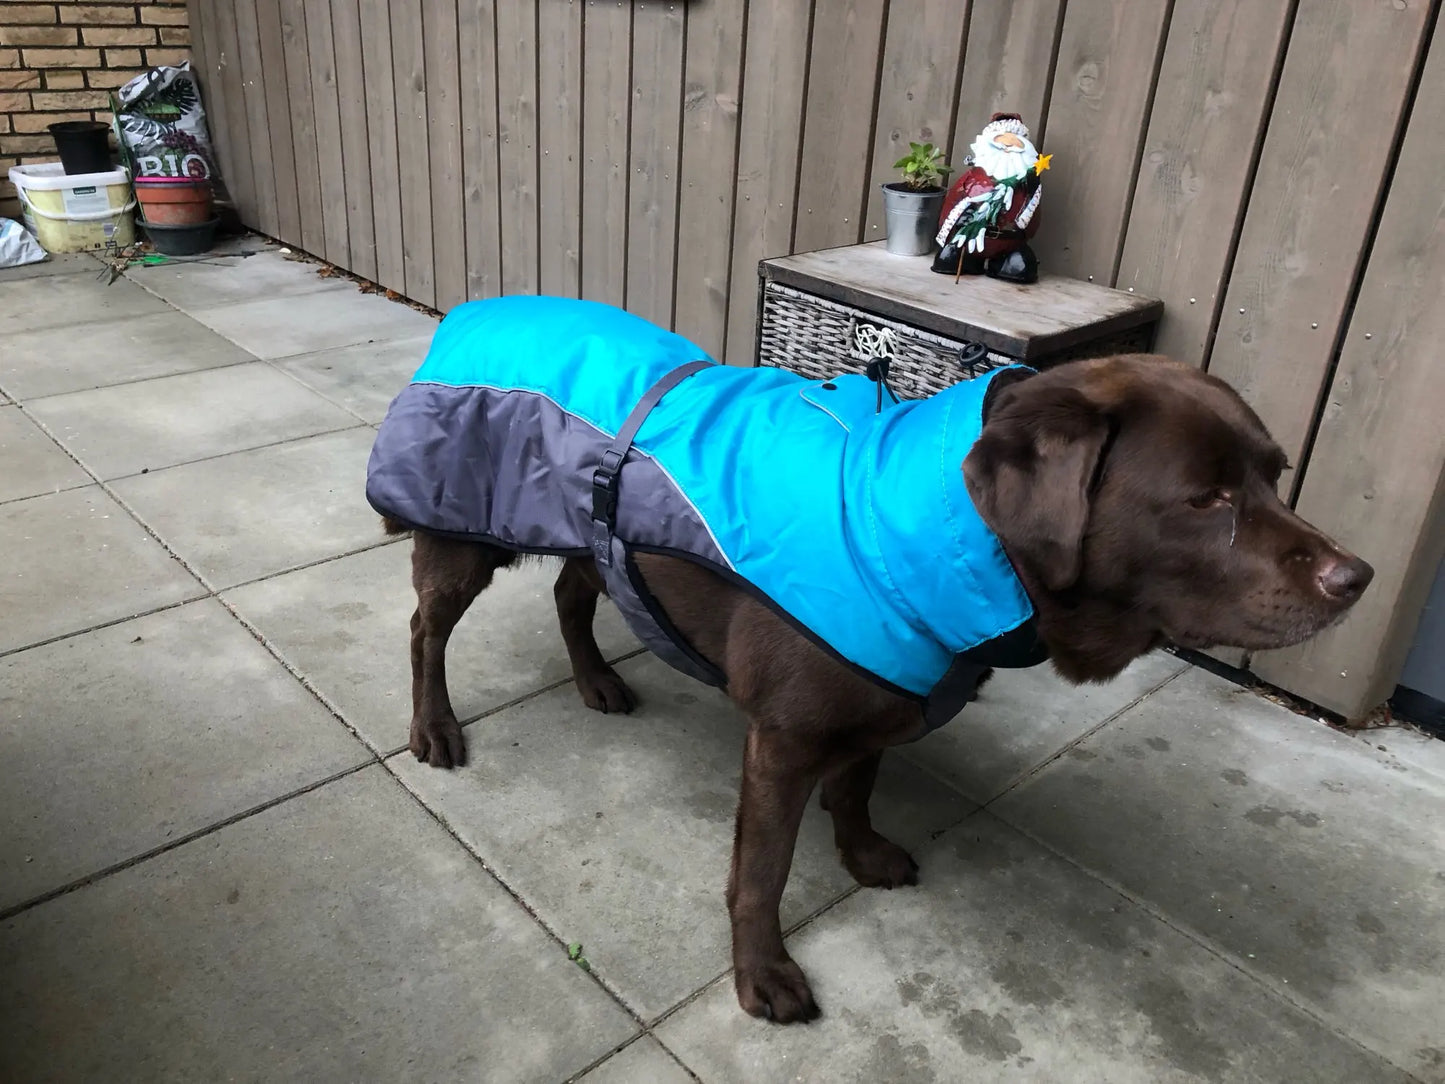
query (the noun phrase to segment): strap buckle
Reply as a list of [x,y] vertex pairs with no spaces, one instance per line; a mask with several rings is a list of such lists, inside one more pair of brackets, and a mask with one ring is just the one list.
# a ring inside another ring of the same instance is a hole
[[616,522],[617,504],[616,474],[598,470],[594,472],[592,483],[592,520],[603,523],[610,527],[615,527]]
[[693,373],[713,365],[710,361],[699,360],[684,364],[668,372],[649,388],[629,414],[608,448],[602,454],[592,477],[592,513],[593,527],[592,550],[599,566],[606,567],[612,564],[612,535],[616,526],[618,506],[617,493],[619,475],[636,435],[650,412],[668,391]]

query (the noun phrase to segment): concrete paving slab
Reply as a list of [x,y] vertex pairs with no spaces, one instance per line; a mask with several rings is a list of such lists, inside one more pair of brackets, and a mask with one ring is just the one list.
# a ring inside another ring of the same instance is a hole
[[[223,597],[340,710],[350,724],[379,750],[393,751],[407,744],[411,714],[409,621],[416,602],[410,579],[410,540],[403,541],[224,592]],[[448,649],[448,678],[453,706],[462,721],[562,681],[567,695],[577,699],[557,624],[552,587],[561,563],[548,560],[500,572],[456,628]],[[599,645],[610,659],[640,648],[613,605],[601,603],[596,624]]]
[[0,653],[201,596],[203,587],[97,485],[0,505],[0,552],[7,556],[0,573]]
[[182,311],[189,312],[221,305],[284,297],[288,298],[340,289],[356,290],[356,284],[340,277],[325,278],[318,275],[319,264],[286,259],[275,246],[268,246],[255,239],[243,239],[232,246],[236,252],[255,251],[255,256],[218,258],[212,261],[130,268],[125,276]]
[[643,1036],[578,1079],[578,1084],[689,1084],[693,1079],[657,1041],[647,1036]]
[[825,1015],[807,1027],[780,1028],[752,1019],[738,1009],[730,978],[719,983],[657,1028],[659,1038],[704,1080],[909,1082],[1011,1080],[1110,1082],[1251,1081],[1371,1082],[1404,1080],[1403,1075],[1274,996],[1230,965],[1086,874],[988,816],[979,813],[920,852],[923,881],[918,889],[856,894],[789,939],[789,950],[809,974]]
[[127,318],[170,310],[165,303],[137,286],[122,279],[108,285],[91,274],[65,274],[34,277],[5,283],[5,304],[0,309],[0,335],[6,336],[20,332],[44,328],[65,327]]
[[0,789],[0,820],[7,826],[0,852],[0,911],[368,760],[371,754],[336,720],[217,602],[204,600],[0,658],[0,759],[5,765],[6,786]]
[[432,334],[439,319],[375,294],[364,294],[354,289],[325,291],[298,298],[274,298],[193,310],[192,315],[260,358],[274,359],[352,345],[403,340]]
[[1241,965],[1402,1067],[1427,1079],[1445,1080],[1440,1006],[1445,1003],[1445,761],[1445,745],[1397,732],[1349,737],[1197,669],[1168,686],[998,802],[996,812],[1223,947]]
[[18,267],[0,269],[0,285],[28,279],[61,275],[70,275],[88,272],[93,276],[97,275],[101,268],[100,262],[87,253],[50,254],[46,260]]
[[1060,679],[1047,664],[1027,670],[999,670],[985,686],[979,700],[969,706],[955,719],[923,740],[899,750],[980,804],[987,803],[1021,777],[1115,713],[1187,668],[1187,663],[1161,651],[1138,660],[1109,685],[1073,686]]
[[[630,716],[603,716],[584,708],[570,687],[536,697],[468,726],[469,766],[447,772],[420,765],[406,752],[387,763],[565,940],[581,942],[595,973],[645,1019],[654,1018],[731,965],[724,892],[731,854],[744,729],[743,719],[723,696],[648,656],[621,663],[618,670],[638,692],[642,706]],[[970,812],[972,804],[900,758],[885,758],[872,808],[877,829],[907,848],[917,846]],[[784,927],[801,920],[854,886],[833,849],[831,822],[813,799],[804,823],[782,908]]]
[[91,478],[15,405],[0,405],[0,461],[5,467],[0,473],[0,503],[21,498],[72,488],[90,483]]
[[636,1032],[633,1022],[483,870],[378,767],[365,769],[0,923],[0,958],[8,976],[0,985],[0,1078],[10,1080],[458,1080],[559,1081],[570,1077]]
[[428,335],[394,342],[367,344],[299,356],[278,362],[278,366],[318,392],[373,424],[378,424],[383,420],[392,400],[408,384],[425,357],[432,338]]
[[357,419],[266,364],[257,362],[32,400],[26,409],[97,475],[107,480],[357,425]]
[[115,481],[114,492],[172,548],[215,588],[233,585],[376,544],[381,540],[380,520],[364,498],[366,463],[375,434],[371,428],[363,427],[227,455]]
[[184,314],[171,311],[90,324],[44,329],[9,336],[0,365],[0,382],[18,399],[22,400],[255,360],[251,355]]

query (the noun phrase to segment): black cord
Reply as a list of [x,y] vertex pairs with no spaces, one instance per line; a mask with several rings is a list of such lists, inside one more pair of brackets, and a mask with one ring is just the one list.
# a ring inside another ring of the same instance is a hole
[[889,358],[878,358],[866,362],[865,371],[870,380],[874,381],[876,386],[875,414],[881,413],[883,392],[886,389],[894,404],[900,403],[899,398],[887,384],[887,378],[889,370]]

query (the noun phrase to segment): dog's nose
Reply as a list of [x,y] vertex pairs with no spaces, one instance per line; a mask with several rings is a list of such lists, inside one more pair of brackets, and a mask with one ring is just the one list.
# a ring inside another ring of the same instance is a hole
[[1373,578],[1374,570],[1370,564],[1357,557],[1340,554],[1325,558],[1318,575],[1318,585],[1325,594],[1335,600],[1352,602],[1362,594]]

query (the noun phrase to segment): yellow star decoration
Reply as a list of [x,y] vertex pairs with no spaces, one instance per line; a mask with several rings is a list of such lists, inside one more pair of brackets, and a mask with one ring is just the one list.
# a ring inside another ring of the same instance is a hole
[[1050,168],[1051,162],[1052,154],[1045,154],[1038,157],[1034,168],[1035,174],[1041,174]]

